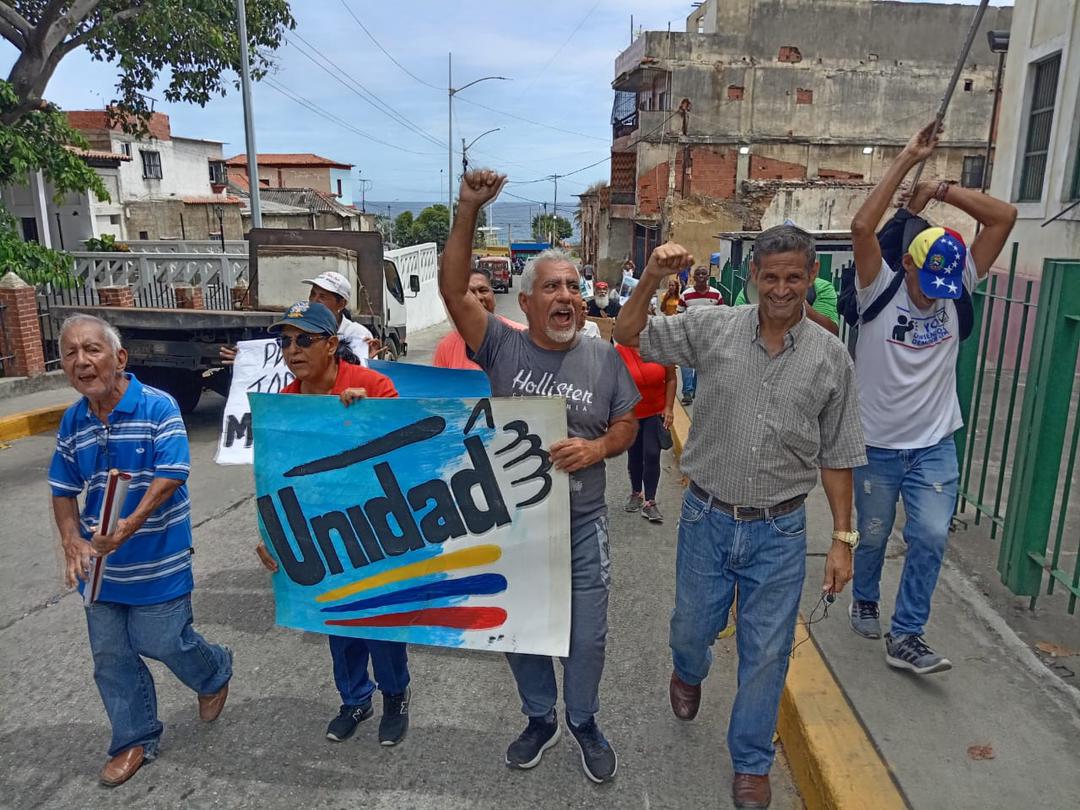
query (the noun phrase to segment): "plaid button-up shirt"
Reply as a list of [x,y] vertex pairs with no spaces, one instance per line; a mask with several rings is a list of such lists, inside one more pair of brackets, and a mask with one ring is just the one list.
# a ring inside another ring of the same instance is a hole
[[737,307],[697,307],[679,315],[651,317],[640,337],[640,353],[645,360],[694,368],[698,376],[693,422],[681,461],[682,472],[720,500],[737,505],[765,508],[809,492],[816,483],[819,468],[853,468],[867,463],[857,403],[853,364],[842,342],[805,316],[786,333],[783,351],[771,358],[760,337],[757,305]]

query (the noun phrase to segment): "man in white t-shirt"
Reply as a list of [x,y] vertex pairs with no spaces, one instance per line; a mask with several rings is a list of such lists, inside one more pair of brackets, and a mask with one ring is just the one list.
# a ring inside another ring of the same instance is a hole
[[371,345],[374,338],[371,332],[361,324],[356,323],[345,317],[344,312],[351,298],[351,284],[345,276],[337,272],[326,271],[311,279],[304,279],[303,282],[311,285],[309,301],[322,303],[334,314],[338,322],[338,330],[339,346],[351,353],[353,357],[344,359],[362,366],[368,366]]
[[[893,527],[898,497],[904,498],[906,557],[886,644],[886,663],[921,675],[951,669],[951,663],[925,643],[923,635],[941,565],[958,491],[958,465],[953,433],[964,424],[956,392],[956,365],[960,339],[957,303],[986,277],[1009,235],[1017,214],[1014,207],[987,195],[945,182],[931,181],[917,184],[906,207],[917,216],[932,198],[956,206],[983,226],[968,249],[957,232],[935,226],[916,233],[903,248],[903,281],[876,317],[860,324],[856,352],[856,376],[868,464],[855,471],[854,482],[860,544],[856,550],[850,619],[853,630],[864,638],[881,638],[879,615],[880,581],[887,541]],[[883,258],[875,230],[907,172],[930,155],[938,142],[932,123],[915,135],[887,171],[854,218],[851,228],[856,267],[858,309],[863,314],[882,294],[887,294],[895,272]]]

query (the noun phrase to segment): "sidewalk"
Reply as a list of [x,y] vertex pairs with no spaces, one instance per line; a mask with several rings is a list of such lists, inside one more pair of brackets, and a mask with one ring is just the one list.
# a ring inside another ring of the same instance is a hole
[[[926,638],[954,663],[952,671],[922,678],[890,669],[884,662],[884,642],[861,639],[848,628],[849,588],[839,597],[826,618],[811,627],[812,637],[912,808],[956,810],[1015,807],[1056,809],[1076,807],[1080,790],[1076,742],[1080,735],[1080,693],[1049,672],[954,562],[949,554],[935,596]],[[819,598],[825,554],[830,543],[831,517],[823,492],[818,487],[807,502],[809,568],[804,589],[804,618]],[[898,517],[882,578],[882,621],[887,626],[903,563],[902,518]]]

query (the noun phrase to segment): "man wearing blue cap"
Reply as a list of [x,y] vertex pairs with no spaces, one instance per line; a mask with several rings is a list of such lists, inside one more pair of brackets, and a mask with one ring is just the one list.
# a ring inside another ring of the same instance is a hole
[[[335,682],[341,697],[339,712],[329,723],[325,734],[330,741],[343,742],[352,736],[360,723],[373,716],[372,698],[377,687],[383,694],[383,712],[378,733],[380,745],[392,746],[402,742],[408,730],[410,694],[406,644],[397,642],[330,635],[328,639]],[[294,304],[268,329],[276,338],[287,366],[296,379],[282,389],[281,394],[335,395],[347,406],[364,397],[393,398],[398,394],[389,378],[373,370],[342,360],[338,354],[338,323],[333,312],[321,302],[302,301]],[[255,549],[263,565],[274,574],[278,571],[278,562],[261,542]],[[374,680],[367,673],[370,658]]]
[[983,226],[968,249],[958,232],[933,226],[904,238],[900,284],[894,284],[895,270],[884,260],[875,230],[908,170],[930,156],[939,140],[933,123],[916,133],[857,212],[851,226],[856,268],[856,293],[860,315],[884,303],[876,315],[861,319],[856,350],[856,374],[868,464],[855,472],[855,499],[861,543],[856,550],[850,621],[854,632],[871,640],[882,637],[879,616],[880,581],[887,541],[892,530],[898,498],[904,498],[906,556],[889,633],[885,635],[887,664],[922,675],[951,669],[951,663],[925,643],[923,635],[948,536],[949,523],[955,507],[959,474],[953,433],[964,424],[956,392],[956,363],[961,338],[957,303],[986,276],[1010,234],[1017,209],[980,192],[937,181],[919,183],[908,196],[907,209],[916,217],[932,198],[959,208]]

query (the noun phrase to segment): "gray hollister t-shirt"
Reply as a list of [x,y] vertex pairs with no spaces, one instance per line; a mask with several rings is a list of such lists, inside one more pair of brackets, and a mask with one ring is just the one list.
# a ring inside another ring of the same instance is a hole
[[[553,351],[538,347],[530,338],[528,332],[509,327],[493,315],[489,315],[486,333],[479,351],[470,353],[475,361],[488,374],[493,396],[502,397],[546,396],[566,398],[568,436],[593,439],[603,436],[611,421],[632,411],[641,397],[625,365],[611,344],[598,339],[578,337],[576,345],[568,351]],[[570,484],[571,520],[574,524],[606,514],[605,491],[605,462],[601,462],[572,474]]]

